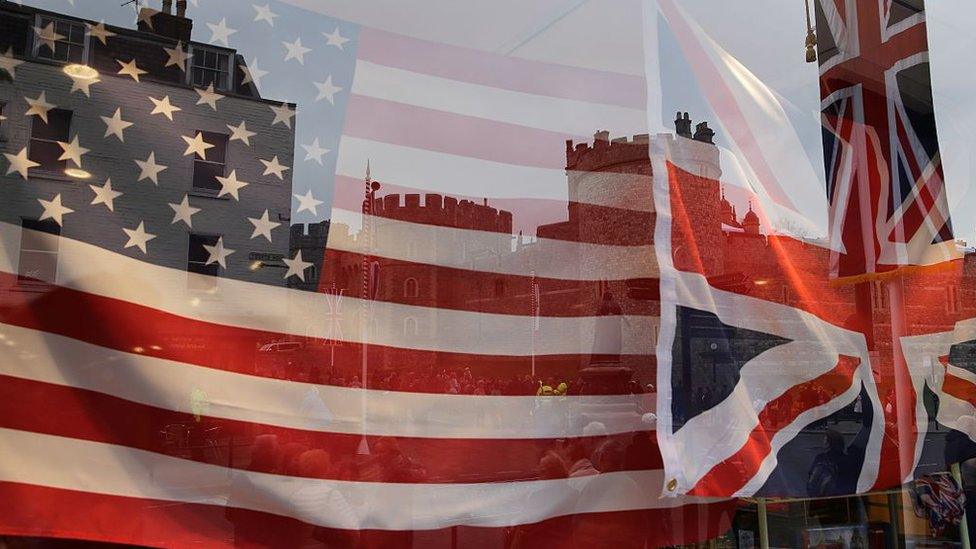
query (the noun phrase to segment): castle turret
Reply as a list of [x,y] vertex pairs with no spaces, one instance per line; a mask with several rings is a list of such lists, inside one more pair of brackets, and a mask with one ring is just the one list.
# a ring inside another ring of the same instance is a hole
[[748,210],[743,219],[742,226],[747,234],[759,235],[760,221],[758,215],[753,210],[751,206],[751,201],[750,201]]

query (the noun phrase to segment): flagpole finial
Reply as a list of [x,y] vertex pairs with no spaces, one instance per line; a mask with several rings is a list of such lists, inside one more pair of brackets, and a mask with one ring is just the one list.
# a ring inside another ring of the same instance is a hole
[[813,26],[811,22],[809,0],[805,0],[805,12],[807,27],[807,32],[805,44],[806,48],[806,63],[812,63],[817,61],[817,51],[816,53],[817,39],[816,34]]

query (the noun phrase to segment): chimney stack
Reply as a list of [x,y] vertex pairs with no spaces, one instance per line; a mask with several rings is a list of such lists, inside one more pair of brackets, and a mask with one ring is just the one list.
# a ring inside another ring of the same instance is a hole
[[675,122],[676,134],[679,136],[691,138],[692,136],[691,126],[692,122],[688,113],[686,112],[682,114],[679,110],[676,116]]
[[157,12],[148,8],[141,8],[151,12],[149,21],[145,20],[141,15],[137,27],[139,31],[152,33],[185,43],[190,42],[192,30],[192,21],[185,17],[187,5],[187,0],[176,0],[176,14],[172,14],[173,0],[162,0],[162,11]]
[[696,130],[693,139],[700,142],[713,144],[713,138],[715,134],[715,131],[708,127],[708,123],[704,121],[696,125]]

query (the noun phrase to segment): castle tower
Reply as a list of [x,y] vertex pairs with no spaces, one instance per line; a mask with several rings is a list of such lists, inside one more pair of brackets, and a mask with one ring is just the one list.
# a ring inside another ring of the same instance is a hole
[[747,234],[759,235],[760,231],[760,221],[758,215],[753,210],[751,206],[751,200],[749,203],[749,209],[743,218],[742,225]]
[[695,133],[691,134],[692,119],[685,112],[676,119],[676,136],[660,136],[670,140],[671,161],[674,165],[679,184],[671,188],[671,204],[673,212],[678,207],[692,221],[691,228],[694,232],[693,242],[683,246],[674,245],[675,263],[689,265],[701,263],[707,273],[721,273],[724,262],[725,241],[721,224],[734,219],[734,210],[724,198],[720,182],[722,173],[719,158],[719,149],[713,144],[714,131],[709,128],[706,122],[700,122],[695,127]]
[[[581,292],[578,299],[582,310],[598,316],[606,301],[604,293],[612,295],[612,308],[618,306],[624,314],[655,316],[659,314],[657,287],[658,267],[652,248],[656,217],[653,198],[653,176],[649,152],[651,139],[647,134],[611,139],[608,131],[595,132],[592,144],[566,142],[568,192],[570,200],[568,221],[539,229],[538,236],[558,238],[571,235],[580,241],[617,245],[644,245],[621,260],[630,262],[615,272],[633,271],[635,260],[639,271],[648,273],[645,279],[610,280]],[[679,112],[674,123],[677,136],[663,135],[658,138],[671,140],[672,160],[678,168],[685,207],[695,208],[698,230],[704,231],[708,236],[695,240],[709,244],[707,259],[716,270],[722,265],[721,199],[718,181],[721,175],[718,150],[712,142],[715,133],[704,123],[699,123],[693,134],[691,116]],[[591,364],[583,364],[584,376],[598,383],[611,384],[636,380],[642,383],[653,382],[654,370],[653,360],[646,357],[600,357],[593,355]],[[594,268],[597,257],[579,257],[579,269],[583,275]]]

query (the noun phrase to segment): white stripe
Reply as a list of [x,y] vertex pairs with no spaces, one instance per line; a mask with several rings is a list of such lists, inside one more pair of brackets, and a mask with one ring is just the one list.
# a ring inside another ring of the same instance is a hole
[[[369,255],[438,266],[509,275],[528,276],[580,281],[615,280],[637,278],[654,278],[658,276],[655,253],[652,245],[624,246],[538,238],[533,241],[537,253],[516,253],[513,249],[513,235],[495,232],[461,229],[416,223],[380,217],[373,217],[374,243]],[[331,222],[356,227],[363,219],[363,213],[333,207]],[[354,238],[344,239],[337,236],[329,238],[329,248],[358,253],[363,253],[363,245]],[[411,241],[417,245],[414,250],[406,244]]]
[[[325,295],[224,278],[218,279],[218,290],[212,295],[202,295],[186,288],[203,286],[201,281],[213,281],[210,277],[151,264],[72,239],[60,237],[58,285],[153,308],[193,319],[239,327],[300,336],[324,337],[331,332],[325,313],[330,309]],[[367,343],[399,348],[500,356],[530,356],[533,346],[530,325],[536,320],[530,315],[507,315],[432,308],[372,301],[370,317],[375,320],[367,336]],[[617,349],[611,341],[595,341],[596,323],[609,317],[543,317],[535,343],[535,354],[651,354],[653,342],[648,338],[654,319],[647,316],[627,316],[623,328],[623,349]],[[0,271],[15,274],[20,226],[0,222]],[[345,341],[362,343],[363,336],[360,324],[361,300],[345,296],[343,303],[349,313],[343,315],[341,326]],[[422,329],[419,335],[404,332],[404,321],[412,317]]]
[[381,65],[359,60],[356,65],[352,93],[451,113],[488,119],[573,135],[588,135],[599,127],[609,130],[615,135],[645,133],[647,121],[643,110],[562,98],[532,94],[449,79]]
[[[516,165],[398,145],[343,135],[340,144],[336,169],[337,174],[360,180],[368,159],[371,165],[373,176],[379,181],[453,196],[460,195],[497,199],[512,198],[545,199],[569,201],[567,170]],[[579,176],[597,179],[593,186],[601,192],[586,193],[571,198],[577,202],[643,211],[654,211],[650,193],[651,178],[645,175],[601,172],[574,172]]]
[[579,513],[666,508],[692,503],[706,503],[718,500],[700,498],[662,499],[657,496],[663,480],[661,471],[618,472],[571,479],[472,484],[416,484],[360,482],[311,479],[229,469],[115,445],[0,428],[0,480],[126,497],[237,507],[292,517],[323,527],[349,529],[417,530],[442,528],[460,524],[495,527],[537,522],[551,517]]
[[970,403],[948,394],[939,392],[939,406],[936,418],[937,422],[945,426],[956,430],[965,434],[974,441],[976,441],[976,409]]
[[[631,407],[637,412],[653,408],[653,395],[576,396],[550,397],[476,396],[397,392],[316,385],[240,374],[105,348],[41,331],[0,324],[0,331],[11,350],[0,355],[0,374],[4,375],[94,391],[150,406],[192,413],[193,394],[206,403],[203,414],[212,417],[301,429],[343,433],[432,438],[543,439],[581,436],[589,413],[602,407],[615,410]],[[602,420],[609,433],[619,433],[652,428],[640,422],[639,416],[621,416]]]

